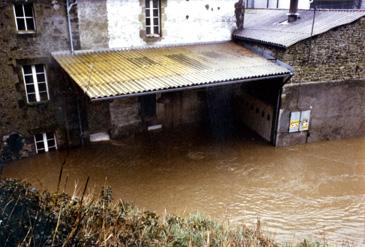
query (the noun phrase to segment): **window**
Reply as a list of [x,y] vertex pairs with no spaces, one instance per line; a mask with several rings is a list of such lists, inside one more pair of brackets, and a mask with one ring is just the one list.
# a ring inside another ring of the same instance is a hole
[[25,65],[22,67],[23,77],[26,92],[27,100],[28,103],[32,103],[45,101],[49,100],[49,95],[46,75],[45,66],[42,64],[39,64],[35,65]]
[[145,13],[146,19],[146,35],[152,37],[160,37],[161,33],[160,22],[160,1],[158,0],[147,0],[145,1],[146,7]]
[[16,23],[17,30],[20,32],[34,32],[35,30],[35,24],[33,12],[33,8],[32,4],[15,4],[14,7],[14,12]]
[[42,134],[38,134],[34,135],[34,140],[36,148],[36,152],[37,154],[39,153],[48,152],[52,150],[56,150],[57,148],[56,138],[54,134],[55,133],[40,133]]

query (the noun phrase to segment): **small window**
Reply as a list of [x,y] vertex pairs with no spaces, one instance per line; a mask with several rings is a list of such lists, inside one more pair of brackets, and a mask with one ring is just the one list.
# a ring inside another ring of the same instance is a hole
[[15,4],[14,7],[14,12],[17,30],[17,31],[21,33],[24,32],[35,32],[35,22],[34,17],[33,8],[32,4]]
[[49,100],[49,96],[45,66],[42,64],[39,64],[35,65],[24,65],[22,68],[23,76],[25,87],[27,99],[28,104],[29,103],[33,103],[47,101]]
[[146,6],[145,10],[145,14],[146,20],[145,18],[146,30],[146,35],[150,37],[159,37],[161,36],[160,17],[160,1],[158,0],[145,0],[145,6]]
[[40,153],[48,152],[57,149],[57,145],[56,138],[54,134],[55,133],[40,133],[42,134],[38,134],[34,135],[34,140],[37,154]]

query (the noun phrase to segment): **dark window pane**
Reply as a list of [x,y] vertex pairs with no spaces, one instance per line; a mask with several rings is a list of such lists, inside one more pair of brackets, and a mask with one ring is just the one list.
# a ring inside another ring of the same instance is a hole
[[43,134],[37,134],[36,133],[35,138],[37,142],[39,141],[43,141]]
[[148,9],[146,9],[146,14],[145,12],[146,17],[150,17],[150,10]]
[[26,75],[24,76],[25,78],[25,83],[28,84],[33,84],[33,76],[31,75]]
[[43,150],[38,150],[38,153],[45,153],[45,152],[44,148]]
[[35,66],[37,74],[38,73],[43,73],[44,72],[44,68],[43,64],[39,64],[35,65]]
[[17,19],[18,30],[21,31],[25,31],[25,24],[24,19]]
[[154,8],[158,8],[159,7],[158,4],[159,6],[159,1],[157,0],[153,0],[153,6]]
[[28,94],[35,93],[35,88],[33,84],[29,85],[26,86],[27,92]]
[[36,102],[36,98],[35,94],[28,94],[28,100],[30,103],[35,102]]
[[154,27],[154,32],[155,34],[159,34],[159,28],[158,27]]
[[45,82],[45,75],[43,74],[37,74],[37,81],[40,82]]
[[151,34],[151,28],[149,27],[146,28],[146,33],[149,34]]
[[146,0],[145,2],[146,8],[149,8],[150,6],[150,0]]
[[146,24],[148,27],[151,23],[150,18],[146,18]]
[[49,147],[49,151],[57,150],[56,149],[56,147]]
[[34,22],[33,19],[29,18],[26,19],[27,25],[27,30],[31,31],[34,30],[35,30]]
[[158,25],[159,21],[159,19],[158,18],[154,18],[154,25]]
[[154,10],[153,11],[153,15],[154,17],[158,17],[158,10],[156,9]]
[[48,141],[48,146],[51,147],[55,146],[55,140],[53,139],[49,140]]
[[23,12],[22,5],[15,5],[15,9],[16,17],[22,17],[23,16]]
[[39,91],[42,92],[46,92],[47,91],[46,84],[45,83],[42,83],[38,84]]
[[47,139],[51,139],[54,138],[54,133],[50,132],[47,132],[46,135]]
[[43,142],[38,142],[37,145],[38,150],[39,149],[43,149],[44,147],[44,142],[42,141]]
[[33,13],[32,6],[31,4],[28,4],[24,5],[25,16],[29,17],[33,17]]
[[23,66],[24,74],[31,74],[32,73],[31,66],[27,65],[25,65]]
[[40,92],[40,100],[43,101],[47,101],[48,100],[48,96],[47,92]]

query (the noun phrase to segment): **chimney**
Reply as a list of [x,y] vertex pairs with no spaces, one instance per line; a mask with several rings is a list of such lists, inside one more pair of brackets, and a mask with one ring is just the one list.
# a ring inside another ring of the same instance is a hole
[[298,19],[299,14],[298,13],[298,4],[299,0],[290,0],[290,7],[288,15],[288,21],[289,23],[294,22]]
[[242,31],[244,27],[244,22],[245,8],[245,4],[243,0],[240,0],[234,5],[235,9],[235,14],[236,20],[237,30]]

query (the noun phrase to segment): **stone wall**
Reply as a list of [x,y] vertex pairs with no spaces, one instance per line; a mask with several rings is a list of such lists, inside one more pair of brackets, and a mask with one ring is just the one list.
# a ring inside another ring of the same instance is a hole
[[[0,98],[0,139],[4,139],[0,147],[0,154],[4,148],[7,137],[14,133],[16,133],[24,139],[26,150],[33,145],[33,134],[48,131],[56,131],[60,145],[65,140],[63,131],[59,131],[64,125],[64,115],[63,102],[70,95],[68,92],[68,84],[60,70],[51,58],[50,53],[53,51],[69,49],[68,33],[65,9],[63,6],[64,1],[58,1],[60,5],[56,8],[49,0],[27,1],[35,3],[33,5],[36,25],[36,33],[22,34],[17,33],[13,11],[12,1],[9,0],[0,2],[0,10],[1,14],[0,25],[0,90],[3,94]],[[34,64],[37,63],[42,63],[46,65],[46,69],[50,98],[49,102],[29,105],[26,99],[24,84],[21,71],[21,66],[25,64]],[[21,152],[23,157],[33,153],[32,152]],[[34,147],[29,148],[34,151]]]
[[[242,43],[259,54],[273,60],[278,59],[294,68],[294,75],[291,80],[284,85],[281,101],[280,119],[277,142],[278,146],[287,146],[302,143],[364,135],[365,113],[364,101],[365,97],[364,89],[365,79],[365,27],[365,17],[350,24],[339,27],[317,36],[300,42],[286,49],[249,42]],[[311,115],[312,121],[308,132],[288,133],[290,112],[312,110]]]
[[[116,99],[110,101],[90,102],[88,105],[88,133],[103,132],[109,132],[112,138],[117,138],[131,135],[140,132],[146,131],[149,124],[145,122],[141,113],[141,104],[138,96]],[[173,128],[184,125],[192,125],[200,123],[204,120],[205,102],[205,98],[201,96],[204,94],[204,89],[200,90],[191,90],[167,93],[155,95],[156,99],[156,114],[152,121],[156,124],[162,124],[163,129]]]
[[286,49],[274,46],[250,42],[236,41],[268,59],[274,60],[278,59],[294,68],[294,76],[287,84],[307,82],[317,82],[336,81],[365,78],[365,57],[361,54],[365,54],[365,17],[350,24],[338,27],[327,32],[302,41],[295,44]]
[[138,132],[142,130],[142,120],[140,116],[140,109],[139,111],[140,105],[137,97],[129,97],[127,98],[123,98],[114,100],[110,103],[110,107],[109,109],[110,113],[111,131],[111,135],[113,138],[125,136]]
[[290,47],[279,59],[280,59],[294,67],[295,74],[290,83],[296,83],[312,81],[335,81],[365,78],[365,58],[363,54],[365,53],[365,17],[353,23],[336,28],[314,38],[305,40]]
[[[363,55],[365,51],[365,17],[351,24],[342,26],[310,39],[297,43],[286,50],[278,49],[271,49],[272,54],[294,68],[294,77],[285,85],[283,90],[278,141],[278,146],[284,146],[323,140],[343,138],[364,135],[365,115],[364,103],[365,99],[365,59]],[[294,133],[288,133],[290,111],[312,110],[310,128],[308,132]]]
[[[294,76],[289,83],[284,86],[282,98],[281,117],[278,142],[278,146],[283,146],[316,141],[351,137],[365,134],[365,90],[365,60],[364,56],[365,48],[365,18],[351,24],[340,27],[315,37],[311,40],[306,40],[291,47],[279,58],[294,67]],[[309,132],[288,134],[290,111],[311,110],[311,119]]]
[[[106,0],[91,1],[89,0],[78,0],[78,5],[77,7],[78,11],[79,29],[80,35],[81,49],[106,48],[108,48],[108,28],[107,11]],[[117,16],[120,18],[122,16]]]

